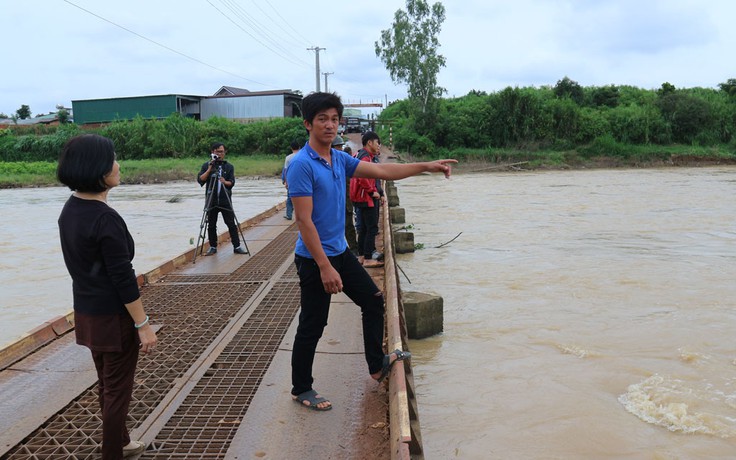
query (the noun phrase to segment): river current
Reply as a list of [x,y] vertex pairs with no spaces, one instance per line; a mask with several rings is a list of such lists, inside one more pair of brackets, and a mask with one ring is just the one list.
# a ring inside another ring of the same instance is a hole
[[[736,356],[733,337],[736,326],[736,168],[716,168],[571,171],[471,174],[446,179],[424,176],[397,182],[400,200],[421,250],[397,258],[411,283],[402,278],[402,289],[436,293],[444,298],[444,334],[410,343],[426,459],[736,459]],[[437,249],[461,232],[457,240]]]
[[[0,209],[2,236],[0,240],[0,335],[0,348],[48,320],[72,311],[71,281],[64,265],[59,242],[57,221],[60,211],[71,193],[66,187],[49,187],[0,190]],[[108,204],[117,210],[125,220],[129,230],[135,240],[136,250],[133,266],[138,274],[146,273],[195,246],[198,240],[205,202],[203,189],[195,182],[182,181],[158,185],[123,185],[111,190],[108,196]],[[243,222],[286,199],[285,189],[278,178],[248,179],[237,179],[233,192],[233,203],[238,221]],[[217,232],[224,232],[227,228],[219,216]]]
[[[426,459],[722,459],[736,457],[736,356],[733,335],[736,328],[736,167],[704,168],[487,173],[454,175],[449,181],[437,176],[421,176],[397,182],[401,204],[421,249],[397,258],[404,273],[401,289],[436,293],[444,298],[444,333],[410,343]],[[0,347],[47,320],[71,311],[71,284],[60,254],[56,219],[70,191],[59,187],[0,191],[0,211],[3,215],[0,268]],[[123,215],[136,242],[135,270],[142,274],[191,248],[190,239],[197,240],[204,202],[202,190],[194,183],[185,182],[161,185],[121,186],[110,192],[109,203]],[[282,201],[286,195],[278,179],[238,180],[233,199],[240,222]]]

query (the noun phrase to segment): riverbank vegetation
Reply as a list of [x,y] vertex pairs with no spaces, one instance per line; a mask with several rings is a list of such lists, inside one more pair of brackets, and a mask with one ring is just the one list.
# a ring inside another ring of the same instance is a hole
[[[181,180],[187,180],[194,181],[201,166],[207,158],[195,157],[187,158],[168,158],[133,160],[120,160],[121,170],[121,183],[126,184],[150,184]],[[59,185],[56,176],[56,162],[41,161],[29,162],[0,162],[0,188],[34,187]],[[279,177],[284,161],[284,156],[266,155],[227,156],[227,161],[233,164],[238,177],[250,176]]]
[[306,133],[300,119],[290,118],[245,124],[233,122],[222,118],[214,118],[201,122],[175,114],[163,120],[148,120],[138,117],[131,121],[117,121],[103,126],[91,128],[68,124],[56,127],[36,126],[30,128],[12,128],[0,130],[0,188],[56,185],[56,161],[64,143],[73,136],[87,132],[100,134],[113,140],[121,167],[123,183],[156,183],[174,180],[193,180],[203,162],[209,159],[211,142],[224,142],[228,150],[226,159],[235,166],[238,176],[274,176],[279,175],[292,138],[306,141]]
[[476,160],[499,163],[528,161],[530,167],[639,166],[665,164],[687,164],[702,161],[736,162],[736,78],[720,84],[718,89],[698,88],[678,89],[667,83],[657,90],[647,90],[629,86],[583,87],[566,77],[554,86],[511,88],[492,93],[473,91],[462,97],[435,99],[432,111],[421,112],[410,99],[395,102],[383,111],[377,122],[377,129],[384,139],[391,138],[396,150],[422,157],[436,158],[449,156],[463,160]]
[[[660,89],[648,90],[627,86],[583,87],[566,77],[553,86],[512,88],[490,93],[475,90],[462,97],[433,99],[422,111],[412,99],[395,101],[383,110],[374,123],[384,142],[406,158],[422,159],[446,157],[455,158],[478,169],[521,163],[523,169],[542,168],[639,167],[671,165],[736,164],[736,78],[720,84],[719,89],[699,88],[678,89],[666,82]],[[223,141],[228,149],[227,160],[233,163],[239,176],[279,175],[291,139],[307,140],[301,119],[291,118],[243,124],[217,117],[201,122],[175,114],[163,120],[134,119],[91,128],[68,124],[57,127],[8,128],[0,131],[0,187],[55,185],[56,160],[63,144],[72,136],[85,132],[95,132],[113,139],[122,169],[124,183],[153,183],[174,180],[191,180],[208,156],[210,142]]]
[[666,81],[659,89],[648,90],[626,85],[613,85],[585,87],[566,76],[553,86],[531,87],[508,87],[498,92],[472,91],[462,97],[442,98],[446,91],[438,83],[438,74],[447,61],[438,51],[440,44],[438,39],[445,17],[445,9],[440,1],[431,5],[425,0],[406,0],[406,10],[396,10],[392,26],[382,31],[380,40],[375,42],[376,56],[381,59],[395,84],[408,86],[408,98],[393,103],[381,113],[375,129],[399,151],[426,157],[454,157],[461,160],[500,162],[526,162],[535,167],[585,167],[588,163],[637,166],[664,163],[676,164],[679,159],[718,161],[736,161],[736,78],[719,84],[717,88],[677,88]]

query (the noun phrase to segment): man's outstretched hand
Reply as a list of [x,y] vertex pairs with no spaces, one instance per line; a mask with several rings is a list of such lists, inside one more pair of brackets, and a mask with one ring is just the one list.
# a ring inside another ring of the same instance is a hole
[[451,165],[459,162],[454,159],[442,159],[437,161],[428,162],[430,168],[429,172],[435,173],[438,172],[442,172],[448,179],[451,175]]

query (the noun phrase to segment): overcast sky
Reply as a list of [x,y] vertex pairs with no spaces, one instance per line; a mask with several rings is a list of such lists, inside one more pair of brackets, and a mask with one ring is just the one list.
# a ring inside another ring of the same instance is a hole
[[[135,0],[118,1],[80,0],[0,0],[0,30],[4,39],[0,51],[0,112],[11,115],[23,104],[29,105],[33,115],[54,111],[58,103],[70,108],[72,100],[164,94],[211,95],[224,85],[257,91],[277,89],[301,90],[305,94],[315,90],[315,52],[306,49],[320,46],[320,73],[328,72],[328,89],[341,95],[344,102],[383,102],[406,97],[406,86],[394,84],[373,49],[382,29],[390,29],[396,9],[405,9],[405,0],[318,2],[299,0]],[[447,64],[439,76],[439,84],[447,89],[447,96],[462,96],[472,89],[494,92],[509,86],[551,86],[566,75],[584,86],[631,85],[647,89],[658,88],[665,80],[679,87],[713,87],[736,76],[736,2],[725,0],[443,0],[447,15],[439,39]],[[324,76],[320,74],[320,86],[324,90]]]

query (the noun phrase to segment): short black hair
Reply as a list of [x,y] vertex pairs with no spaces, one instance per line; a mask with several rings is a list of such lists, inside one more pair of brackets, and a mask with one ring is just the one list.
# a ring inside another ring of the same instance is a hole
[[219,148],[220,147],[224,147],[224,144],[221,142],[212,142],[210,148],[211,152]]
[[64,146],[60,155],[57,170],[57,179],[73,191],[93,193],[103,192],[108,188],[105,182],[105,176],[112,170],[115,159],[115,152],[114,145],[111,139],[95,134],[83,134],[69,139]]
[[338,116],[342,118],[344,107],[339,96],[335,93],[314,92],[303,98],[302,103],[302,112],[304,120],[312,124],[315,117],[319,112],[327,109],[334,108],[338,111]]
[[372,140],[376,139],[380,142],[380,138],[376,132],[372,131],[368,131],[363,135],[361,140],[363,146],[368,145],[366,144]]
[[301,149],[304,144],[304,143],[302,140],[295,138],[291,141],[290,146],[290,148],[293,150],[297,150]]

